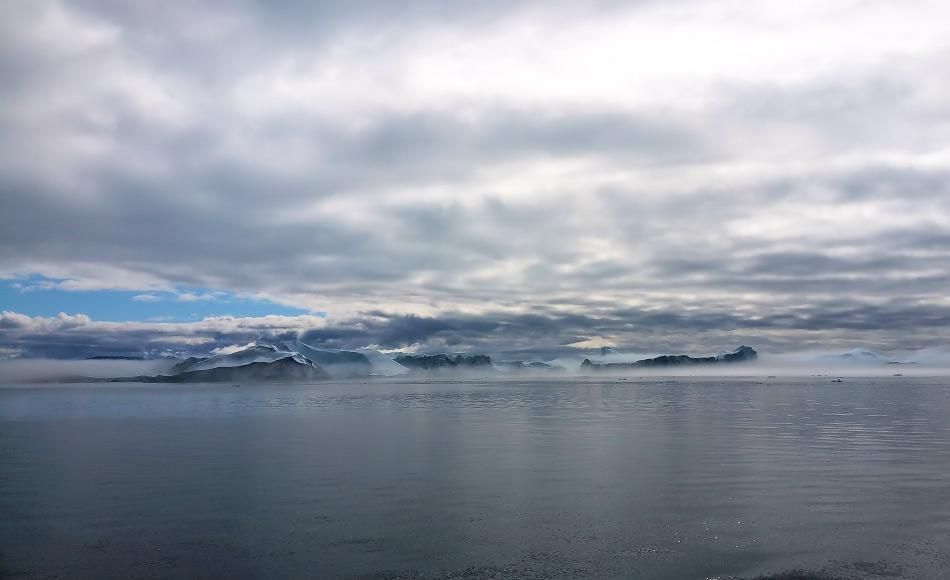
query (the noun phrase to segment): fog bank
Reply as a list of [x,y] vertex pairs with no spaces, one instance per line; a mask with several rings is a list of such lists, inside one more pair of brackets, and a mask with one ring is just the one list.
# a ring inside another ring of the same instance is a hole
[[166,360],[86,360],[32,359],[13,359],[0,362],[0,383],[43,382],[65,380],[82,377],[109,378],[142,375],[154,375],[170,367],[176,361]]

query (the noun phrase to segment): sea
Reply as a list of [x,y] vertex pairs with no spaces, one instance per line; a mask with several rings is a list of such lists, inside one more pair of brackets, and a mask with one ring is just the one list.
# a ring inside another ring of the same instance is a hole
[[304,384],[17,384],[0,386],[0,578],[242,578],[469,579],[478,578],[797,579],[950,579],[950,381],[943,377],[850,377],[834,383],[827,377],[550,377],[515,379],[373,380]]

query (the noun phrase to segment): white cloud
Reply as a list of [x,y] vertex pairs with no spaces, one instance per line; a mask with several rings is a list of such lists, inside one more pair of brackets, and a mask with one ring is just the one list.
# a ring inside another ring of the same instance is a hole
[[328,313],[332,322],[357,319],[369,311],[417,315],[570,312],[594,315],[617,307],[691,312],[698,308],[729,308],[733,314],[819,309],[832,290],[874,307],[900,296],[940,312],[950,265],[950,149],[950,76],[950,10],[946,2],[799,2],[719,0],[700,2],[418,4],[413,12],[393,19],[391,2],[222,10],[201,2],[156,11],[142,5],[48,1],[6,3],[0,10],[0,71],[4,79],[0,117],[0,277],[38,274],[60,282],[18,282],[26,289],[134,290],[134,300],[221,301],[226,295],[177,288],[210,288]]
[[160,302],[164,299],[157,295],[151,294],[140,294],[132,297],[132,300],[138,302],[149,302],[153,303],[156,302]]
[[230,354],[253,347],[256,343],[252,341],[245,344],[234,344],[215,348],[210,351],[211,354],[216,356],[219,355],[225,355]]
[[202,293],[200,294],[192,292],[183,292],[175,295],[175,300],[179,302],[213,301],[217,299],[218,295],[211,293]]
[[24,352],[20,349],[9,347],[0,347],[0,360],[10,359],[14,359],[20,357]]

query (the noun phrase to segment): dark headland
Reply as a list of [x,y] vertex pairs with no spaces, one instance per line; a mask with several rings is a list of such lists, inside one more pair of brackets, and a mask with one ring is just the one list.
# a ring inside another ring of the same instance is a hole
[[757,360],[758,353],[751,347],[743,345],[731,353],[708,357],[693,357],[684,354],[676,355],[664,355],[652,358],[643,359],[633,362],[594,363],[589,359],[585,359],[581,365],[582,370],[620,370],[636,368],[654,368],[699,365],[713,365],[742,363]]

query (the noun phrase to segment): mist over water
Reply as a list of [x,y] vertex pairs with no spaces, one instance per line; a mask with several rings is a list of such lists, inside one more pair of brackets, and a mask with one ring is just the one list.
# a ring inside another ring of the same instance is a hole
[[[504,366],[505,356],[496,354],[496,367],[461,367],[413,372],[416,377],[473,379],[486,378],[509,379],[547,379],[591,376],[607,378],[670,377],[824,377],[889,377],[894,375],[924,377],[950,376],[950,352],[942,347],[916,351],[882,354],[856,349],[852,351],[812,351],[784,354],[760,353],[757,361],[734,364],[652,367],[583,369],[580,364],[587,358],[598,364],[611,363],[631,363],[663,354],[652,353],[613,352],[603,355],[595,352],[545,361],[551,365],[550,369],[521,368],[514,370]],[[0,360],[0,384],[67,381],[78,377],[110,379],[167,373],[178,359],[130,360],[72,360],[27,358]],[[865,356],[852,357],[849,353],[858,353]]]
[[0,384],[22,383],[56,381],[76,377],[88,377],[109,378],[156,374],[167,370],[176,361],[170,360],[61,360],[39,359],[15,359],[11,360],[0,360]]
[[[950,393],[946,379],[903,377],[856,379],[831,384],[827,378],[670,377],[621,380],[610,378],[335,382],[313,385],[39,385],[0,387],[0,574],[16,576],[125,577],[564,578],[890,578],[941,578],[950,573]],[[780,576],[793,569],[806,571],[801,576]]]

